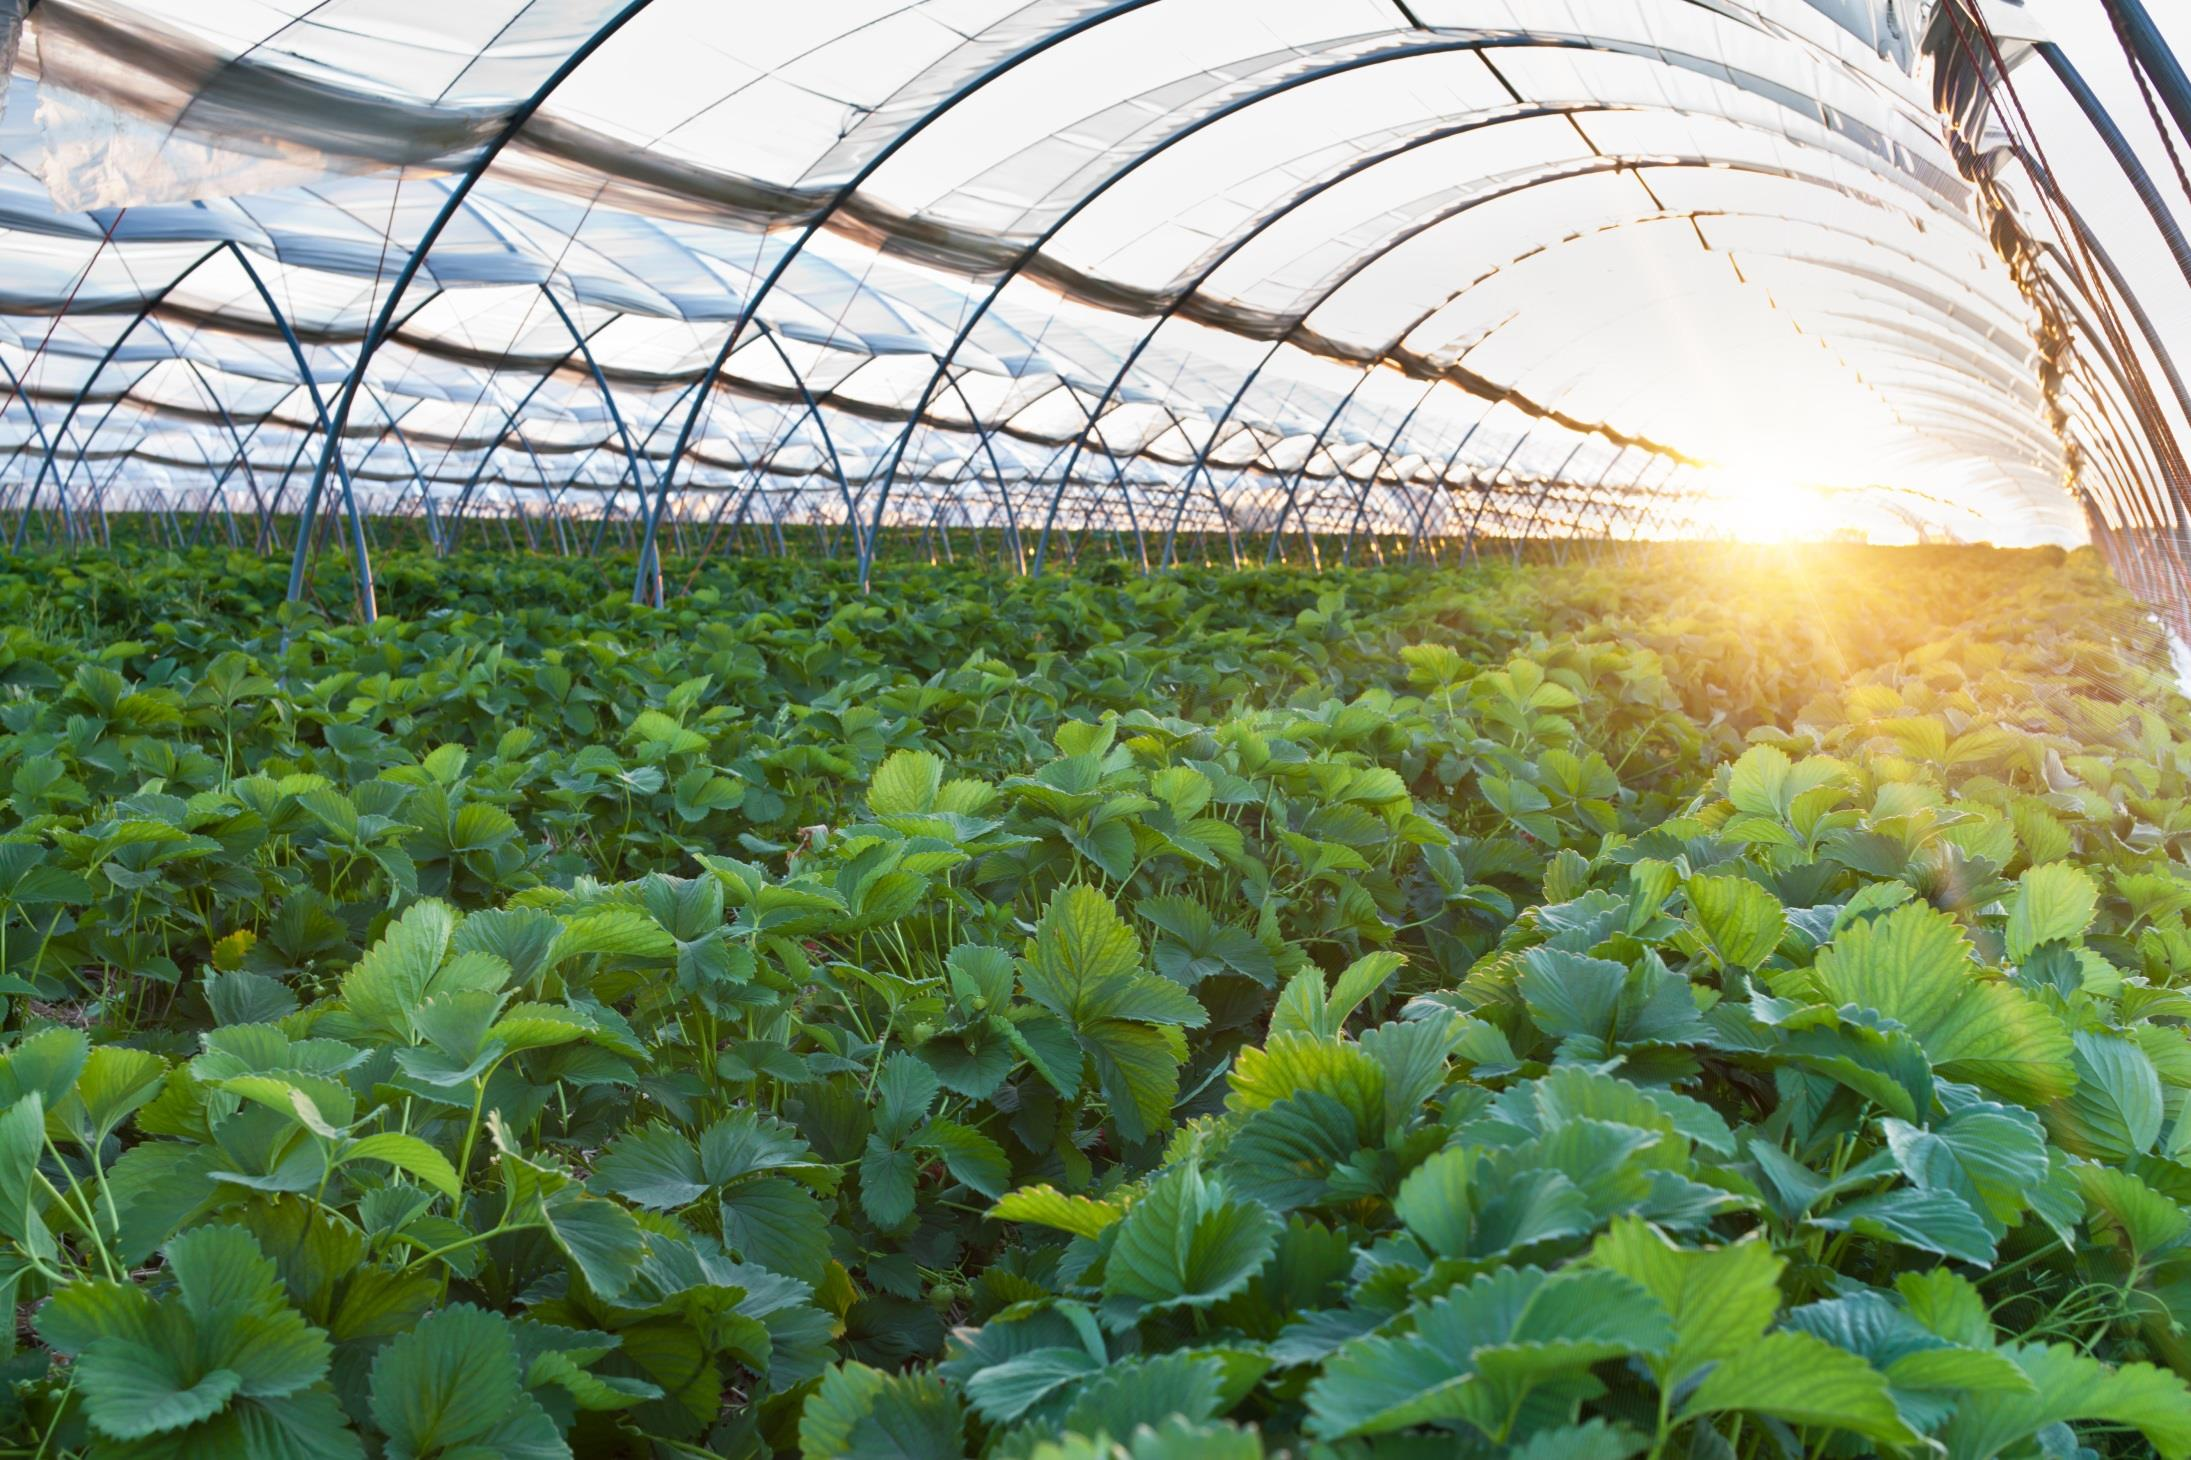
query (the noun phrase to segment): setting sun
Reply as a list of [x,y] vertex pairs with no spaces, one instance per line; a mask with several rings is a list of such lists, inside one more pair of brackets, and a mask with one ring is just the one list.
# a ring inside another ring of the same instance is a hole
[[1838,517],[1828,489],[1801,483],[1768,472],[1729,467],[1714,468],[1712,495],[1719,504],[1716,517],[1730,536],[1745,542],[1766,543],[1818,540],[1849,524]]

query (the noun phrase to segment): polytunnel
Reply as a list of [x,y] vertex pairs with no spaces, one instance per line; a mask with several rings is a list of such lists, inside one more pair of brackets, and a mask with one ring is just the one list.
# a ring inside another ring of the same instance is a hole
[[[294,555],[293,585],[316,551],[353,554],[368,618],[374,546],[410,536],[444,552],[475,538],[637,554],[637,596],[663,593],[663,560],[809,544],[869,567],[890,541],[1034,572],[1096,544],[1151,572],[1187,557],[1317,562],[1711,534],[1790,418],[1836,423],[1844,490],[1917,524],[1944,516],[2002,542],[2095,541],[2149,599],[2184,602],[2185,393],[2155,319],[2062,187],[2020,92],[2084,83],[2022,7],[2000,0],[857,0],[770,6],[655,0],[0,0],[11,77],[0,132],[0,524],[13,548],[98,541],[116,514],[143,513],[169,535]],[[2139,0],[2105,4],[2149,106],[2191,117],[2191,90]],[[2170,195],[2118,148],[2182,263]]]

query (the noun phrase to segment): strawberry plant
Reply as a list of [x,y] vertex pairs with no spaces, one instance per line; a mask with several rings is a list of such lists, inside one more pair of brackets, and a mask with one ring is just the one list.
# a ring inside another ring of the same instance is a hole
[[0,628],[0,1280],[20,1318],[0,1359],[0,1445],[52,1455],[1184,1457],[2191,1456],[2191,743],[2161,641],[2087,554],[1817,549],[1768,565],[1701,548],[1561,567],[1080,574],[1000,583],[960,568],[892,570],[865,599],[840,565],[771,558],[709,565],[663,610],[624,603],[593,563],[487,556],[389,562],[382,620],[367,630],[268,610],[284,586],[256,557],[131,549],[0,569],[0,604],[78,597]]

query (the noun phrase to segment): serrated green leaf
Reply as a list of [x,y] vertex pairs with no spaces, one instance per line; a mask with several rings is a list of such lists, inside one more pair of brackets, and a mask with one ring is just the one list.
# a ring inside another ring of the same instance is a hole
[[995,1200],[1004,1195],[1011,1178],[1011,1164],[1002,1146],[978,1130],[950,1121],[938,1119],[929,1122],[920,1134],[921,1145],[941,1155],[953,1177],[983,1196]]
[[126,1441],[193,1425],[220,1412],[240,1388],[241,1377],[226,1368],[213,1368],[194,1378],[186,1373],[179,1346],[151,1344],[116,1338],[96,1341],[79,1358],[74,1372],[93,1426],[105,1435]]
[[2029,1112],[1988,1102],[1975,1102],[1928,1130],[1888,1117],[1880,1125],[1897,1165],[1915,1187],[1951,1191],[2002,1230],[2015,1223],[2027,1203],[2027,1193],[2047,1178],[2047,1158],[2043,1130]]
[[1737,1410],[1772,1417],[1794,1425],[1827,1427],[1893,1444],[1913,1443],[1917,1437],[1899,1415],[1885,1378],[1861,1358],[1804,1333],[1784,1331],[1767,1335],[1717,1360],[1678,1412],[1682,1419]]
[[739,1185],[726,1192],[720,1202],[720,1216],[725,1246],[740,1259],[818,1286],[823,1280],[829,1256],[830,1216],[810,1192],[791,1179],[774,1177]]
[[1732,876],[1695,876],[1685,883],[1691,914],[1708,947],[1724,968],[1754,968],[1770,956],[1778,945],[1786,926],[1785,912],[1778,900],[1765,888],[1747,878]]
[[486,1440],[530,1402],[521,1390],[517,1351],[506,1319],[469,1304],[458,1303],[426,1316],[415,1328],[392,1339],[373,1360],[370,1377],[370,1412],[387,1439],[392,1456],[413,1457],[486,1448]]
[[1503,1441],[1532,1391],[1573,1382],[1606,1359],[1661,1354],[1674,1335],[1666,1309],[1637,1283],[1610,1271],[1571,1270],[1551,1275],[1531,1266],[1490,1272],[1414,1313],[1413,1333],[1397,1337],[1372,1336],[1353,1341],[1328,1360],[1306,1396],[1316,1432],[1330,1436],[1378,1434],[1425,1424],[1464,1421],[1493,1441]]
[[398,1132],[384,1132],[364,1137],[344,1148],[337,1163],[359,1160],[382,1162],[401,1170],[453,1200],[461,1195],[460,1181],[453,1165],[440,1151],[420,1138]]
[[1832,1000],[1875,1011],[1899,1023],[1923,1049],[1936,1070],[1949,1077],[1971,1081],[2019,1103],[2041,1107],[2070,1093],[2077,1084],[2069,1032],[2049,1009],[2012,987],[1980,976],[1963,935],[1952,919],[1923,903],[1908,903],[1874,920],[1850,925],[1817,955],[1816,974]]
[[1910,1187],[1841,1203],[1805,1219],[1812,1225],[1876,1238],[1988,1267],[1995,1259],[1994,1239],[1978,1212],[1951,1189]]
[[1750,1241],[1704,1250],[1679,1248],[1661,1232],[1637,1217],[1618,1218],[1593,1247],[1590,1261],[1635,1281],[1662,1304],[1673,1324],[1672,1342],[1650,1362],[1663,1387],[1675,1388],[1702,1366],[1745,1351],[1763,1335],[1780,1303],[1778,1279],[1783,1263],[1764,1242]]
[[2080,1162],[2073,1171],[2095,1233],[2113,1229],[2141,1266],[2154,1257],[2180,1249],[2191,1236],[2191,1214],[2128,1171]]
[[887,1230],[899,1228],[912,1218],[915,1206],[917,1166],[912,1152],[887,1144],[879,1134],[870,1136],[859,1165],[861,1206],[876,1225]]
[[989,1213],[992,1220],[1039,1225],[1082,1237],[1095,1238],[1124,1215],[1124,1206],[1080,1196],[1067,1196],[1047,1184],[1017,1189],[996,1200]]
[[2032,1380],[2032,1394],[1993,1396],[1986,1403],[1961,1405],[1940,1435],[1950,1460],[1988,1460],[2053,1424],[2078,1420],[2106,1422],[2140,1430],[2159,1455],[2175,1460],[2191,1455],[2191,1393],[2179,1377],[2142,1362],[2110,1367],[2064,1344],[2009,1346],[2002,1349]]
[[1069,1023],[1077,1023],[1086,993],[1110,980],[1129,978],[1140,969],[1141,948],[1129,925],[1117,913],[1110,900],[1096,888],[1084,885],[1059,889],[1047,906],[1020,978],[1030,998]]
[[2017,891],[2011,903],[2005,938],[2008,960],[2021,964],[2039,945],[2057,940],[2068,941],[2079,939],[2092,921],[2097,907],[2098,889],[2086,871],[2070,863],[2049,862],[2026,869],[2019,878]]
[[1220,1180],[1206,1176],[1190,1163],[1160,1176],[1124,1215],[1106,1261],[1103,1290],[1106,1297],[1130,1299],[1152,1308],[1203,1307],[1229,1296],[1252,1278],[1273,1250],[1280,1227],[1278,1220],[1261,1205],[1231,1199]]
[[870,811],[878,817],[925,812],[933,808],[943,780],[943,762],[927,751],[901,749],[894,752],[878,766],[869,784],[867,800]]
[[2159,1137],[2165,1113],[2161,1080],[2142,1047],[2117,1035],[2080,1030],[2073,1037],[2072,1066],[2079,1080],[2075,1089],[2044,1112],[2048,1130],[2058,1144],[2076,1155],[2119,1163],[2151,1149]]
[[963,1419],[957,1400],[937,1381],[924,1375],[890,1375],[858,1363],[847,1363],[825,1374],[819,1387],[807,1400],[798,1426],[802,1460],[964,1460]]
[[642,1230],[631,1214],[610,1200],[583,1195],[569,1188],[543,1204],[541,1218],[552,1241],[599,1296],[611,1300],[621,1296],[630,1283],[647,1246]]

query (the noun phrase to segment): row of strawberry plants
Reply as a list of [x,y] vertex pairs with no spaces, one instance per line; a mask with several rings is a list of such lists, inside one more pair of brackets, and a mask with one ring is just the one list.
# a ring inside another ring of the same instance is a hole
[[[1670,586],[1663,561],[1556,573],[1092,583],[1076,651],[986,638],[976,583],[947,576],[901,585],[934,632],[888,627],[867,603],[445,613],[365,631],[212,617],[7,640],[0,946],[11,1044],[0,1056],[0,1275],[31,1319],[0,1426],[47,1453],[964,1455],[1862,1453],[2042,1454],[2082,1444],[2191,1452],[2178,1313],[2191,1307],[2191,1054],[2183,1045],[2185,762],[2141,626],[2086,561],[1870,556],[1840,611],[1807,615],[1762,572],[1729,629],[1724,573]],[[1720,705],[1747,649],[1829,635],[1844,659],[1782,662],[1738,714]],[[1312,599],[1257,623],[1230,598]]]

